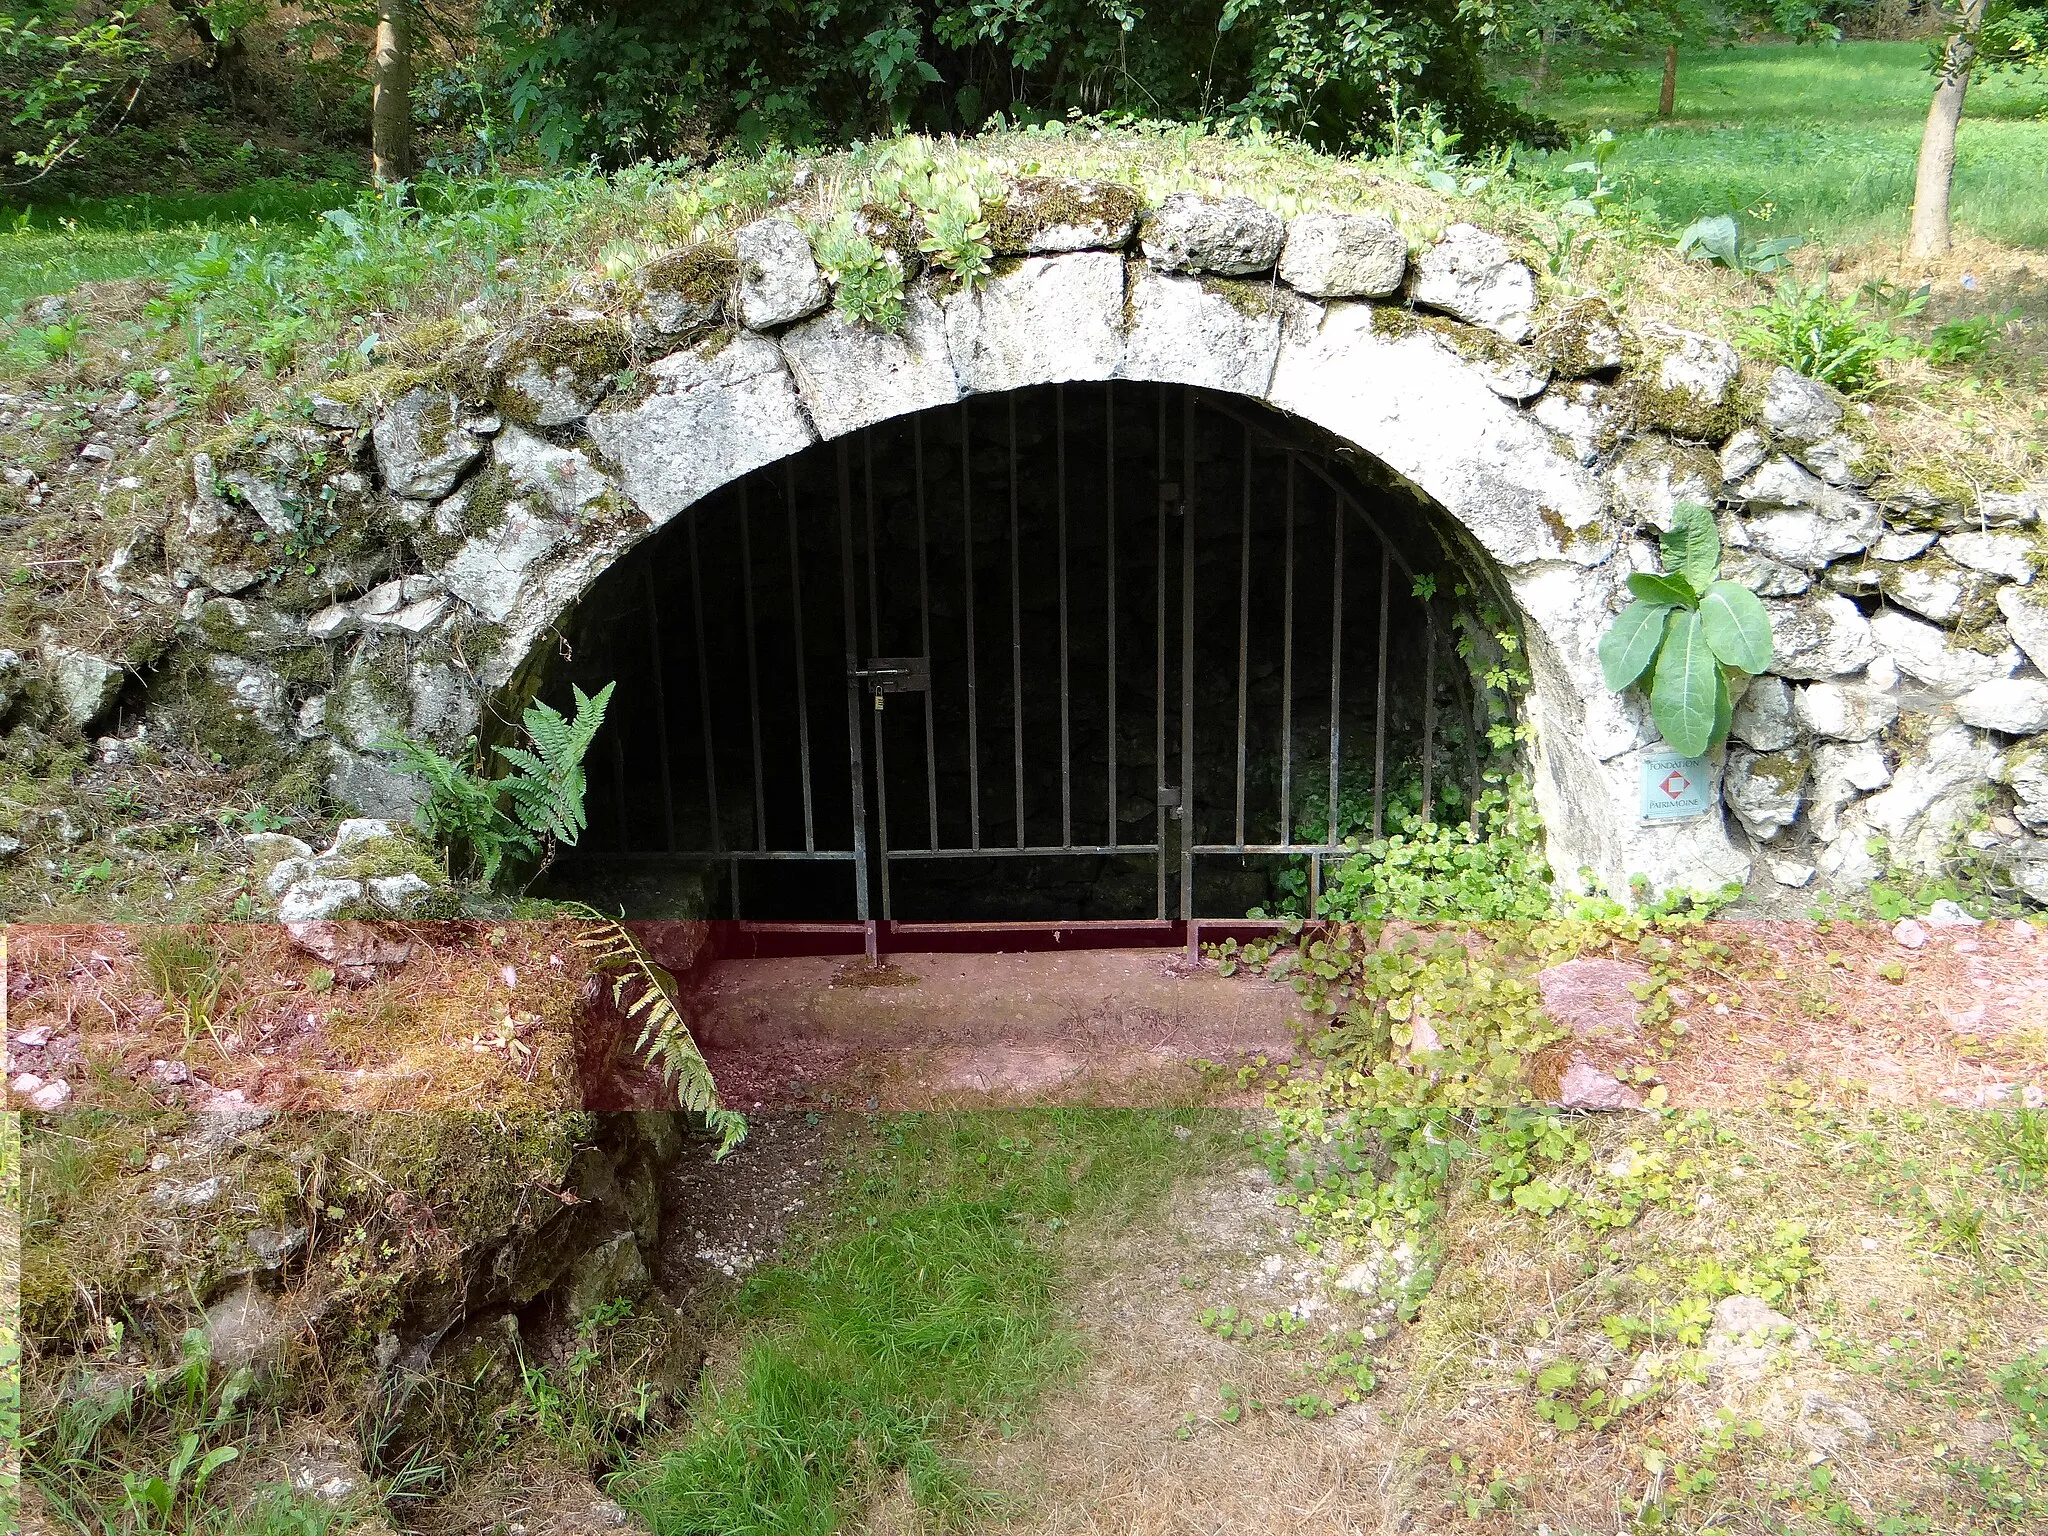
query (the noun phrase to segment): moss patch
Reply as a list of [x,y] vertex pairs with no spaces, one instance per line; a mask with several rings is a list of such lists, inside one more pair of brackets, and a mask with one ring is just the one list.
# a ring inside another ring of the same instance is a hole
[[982,215],[991,248],[997,255],[1026,255],[1034,238],[1048,230],[1061,227],[1100,227],[1105,234],[1130,227],[1144,206],[1141,196],[1131,188],[1112,182],[1077,181],[1044,177],[1018,178],[1009,194],[983,204]]

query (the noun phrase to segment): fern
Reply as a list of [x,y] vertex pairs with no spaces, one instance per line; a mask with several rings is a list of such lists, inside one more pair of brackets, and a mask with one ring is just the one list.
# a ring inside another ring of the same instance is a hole
[[586,905],[574,903],[572,908],[596,924],[595,930],[578,936],[576,943],[590,955],[593,970],[610,976],[613,1003],[624,1008],[628,1021],[639,1021],[642,1030],[634,1049],[661,1071],[665,1084],[674,1088],[680,1108],[703,1116],[706,1126],[720,1137],[715,1157],[722,1159],[744,1140],[748,1128],[744,1115],[721,1107],[712,1074],[690,1032],[677,999],[674,975],[656,963],[625,925]]
[[601,726],[615,683],[608,683],[593,697],[574,687],[575,713],[572,720],[538,700],[523,713],[522,724],[534,750],[502,746],[497,751],[516,771],[501,783],[518,823],[538,838],[573,847],[587,824],[584,806],[586,779],[582,761]]
[[[407,738],[386,738],[377,744],[398,754],[400,771],[421,781],[428,792],[416,816],[416,824],[437,847],[465,850],[469,865],[486,885],[494,881],[507,861],[520,862],[538,857],[541,851],[537,838],[499,806],[500,786],[477,777],[463,762],[445,756],[427,746]],[[474,736],[464,742],[464,756],[474,761],[476,744]]]

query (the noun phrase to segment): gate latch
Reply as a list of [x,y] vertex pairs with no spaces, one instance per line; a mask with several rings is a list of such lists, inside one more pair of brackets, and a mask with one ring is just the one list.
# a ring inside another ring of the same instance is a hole
[[1181,788],[1176,786],[1159,785],[1157,803],[1160,808],[1166,810],[1173,819],[1179,819],[1182,813],[1183,797]]
[[850,669],[849,677],[866,682],[874,696],[876,710],[882,710],[884,695],[894,693],[924,693],[930,690],[930,668],[928,656],[910,657],[870,657],[865,664]]

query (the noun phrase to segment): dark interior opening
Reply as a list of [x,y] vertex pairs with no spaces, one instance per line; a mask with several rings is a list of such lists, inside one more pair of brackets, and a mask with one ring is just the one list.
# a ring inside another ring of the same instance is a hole
[[570,683],[617,686],[607,723],[588,758],[590,829],[549,874],[549,888],[637,916],[694,915],[763,919],[1066,920],[1237,916],[1298,906],[1324,855],[1429,801],[1439,815],[1460,813],[1473,773],[1471,690],[1447,622],[1455,571],[1441,527],[1418,496],[1318,431],[1255,404],[1172,385],[1058,385],[962,402],[822,444],[728,486],[675,519],[600,579],[566,622],[541,695],[566,708]]

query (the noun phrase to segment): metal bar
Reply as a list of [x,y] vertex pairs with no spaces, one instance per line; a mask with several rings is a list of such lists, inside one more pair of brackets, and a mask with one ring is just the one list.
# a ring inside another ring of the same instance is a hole
[[792,459],[785,469],[785,504],[788,523],[793,630],[795,654],[804,844],[806,851],[815,851],[815,840],[807,684],[800,571],[800,549],[796,502],[795,465]]
[[1324,482],[1374,534],[1391,552],[1394,562],[1404,575],[1412,579],[1416,573],[1379,523],[1354,500],[1348,488],[1312,457],[1290,449],[1291,453],[1312,473]]
[[687,513],[687,538],[695,639],[695,657],[703,739],[707,805],[712,845],[717,849],[723,844],[716,776],[715,746],[710,697],[709,668],[706,654],[697,534],[697,506],[692,504]]
[[1251,558],[1252,435],[1250,425],[1245,424],[1243,434],[1241,518],[1240,581],[1235,798],[1235,843],[1242,844],[1244,840],[1247,764],[1247,717],[1249,606],[1249,573]]
[[1283,840],[1292,839],[1292,736],[1294,585],[1294,530],[1296,495],[1295,460],[1289,455],[1286,465],[1284,508],[1283,558],[1284,564],[1281,747],[1281,798],[1280,835]]
[[1117,606],[1115,406],[1112,383],[1104,382],[1105,425],[1106,642],[1107,758],[1107,835],[1111,847],[1116,844],[1119,830],[1117,756],[1117,707],[1118,699],[1116,610]]
[[870,919],[868,883],[864,759],[860,681],[854,674],[859,668],[856,592],[852,551],[850,465],[845,438],[840,438],[836,453],[843,610],[843,631],[846,660],[846,699],[850,762],[849,769],[856,918],[864,922]]
[[1010,604],[1012,659],[1013,743],[1014,803],[1017,847],[1025,846],[1024,767],[1020,582],[1019,577],[1020,553],[1016,401],[1013,392],[1007,401],[1009,537],[1010,551]]
[[609,733],[612,788],[615,809],[621,844],[624,844],[628,819],[626,812],[626,801],[624,767],[624,753],[620,733],[616,732]]
[[960,402],[961,442],[961,489],[964,544],[964,577],[969,755],[970,845],[978,849],[981,844],[977,671],[974,594],[974,550],[971,487],[970,420],[968,401]]
[[[929,661],[931,654],[931,636],[922,415],[912,415],[912,426],[918,549],[920,652]],[[923,696],[927,776],[927,793],[930,846],[937,847],[939,840],[936,791],[937,787],[933,690],[928,687]]]
[[1327,842],[1334,844],[1338,842],[1341,751],[1341,678],[1345,516],[1343,501],[1332,496],[1333,541],[1331,675],[1329,718],[1328,827]]
[[995,846],[979,849],[950,848],[932,849],[896,849],[890,851],[889,858],[898,862],[935,859],[960,859],[1083,856],[1148,854],[1157,851],[1157,846],[1149,843],[1091,847],[1086,846],[1046,845],[1021,847]]
[[1434,682],[1436,639],[1434,607],[1424,603],[1425,633],[1423,701],[1424,710],[1421,773],[1422,815],[1424,822],[1433,822],[1433,742],[1435,731],[1436,709]]
[[1372,832],[1375,839],[1381,837],[1383,828],[1387,674],[1387,647],[1391,598],[1391,567],[1389,550],[1381,546],[1377,671],[1375,702],[1374,775]]
[[647,632],[657,729],[658,764],[662,783],[662,801],[666,847],[671,850],[677,847],[670,748],[669,723],[665,695],[665,669],[657,613],[656,591],[651,561],[643,561],[641,567],[646,608]]
[[1167,511],[1165,494],[1166,480],[1167,386],[1157,387],[1155,507],[1157,527],[1156,589],[1155,776],[1157,783],[1155,795],[1156,842],[1162,850],[1156,868],[1157,917],[1166,918],[1166,875],[1164,851],[1167,840],[1165,704],[1166,690]]
[[1056,504],[1059,601],[1060,648],[1061,842],[1069,845],[1073,842],[1072,817],[1069,665],[1067,509],[1065,385],[1055,385],[1057,499]]
[[1182,558],[1181,711],[1181,841],[1179,915],[1184,920],[1192,918],[1193,840],[1195,829],[1196,769],[1194,759],[1194,703],[1195,695],[1194,630],[1195,536],[1196,501],[1194,477],[1195,400],[1191,391],[1183,395],[1182,428],[1182,482],[1183,510],[1181,520]]
[[757,847],[766,848],[764,769],[761,736],[758,649],[758,635],[755,618],[750,526],[750,503],[747,480],[740,482],[740,528],[751,734],[752,763]]
[[855,859],[852,849],[791,850],[771,849],[679,850],[675,852],[605,852],[565,849],[557,853],[557,862],[585,861],[589,862],[672,863],[741,862],[846,862]]
[[1231,843],[1195,844],[1193,850],[1197,854],[1282,855],[1331,854],[1343,852],[1341,845],[1288,842],[1284,843]]
[[[864,488],[864,520],[867,560],[870,655],[882,654],[877,593],[876,566],[877,561],[874,516],[874,484],[871,427],[861,430]],[[887,790],[885,735],[881,693],[877,693],[874,714],[875,783],[877,836],[882,854],[879,870],[881,918],[887,921],[891,915],[890,890],[886,857],[888,845]]]

